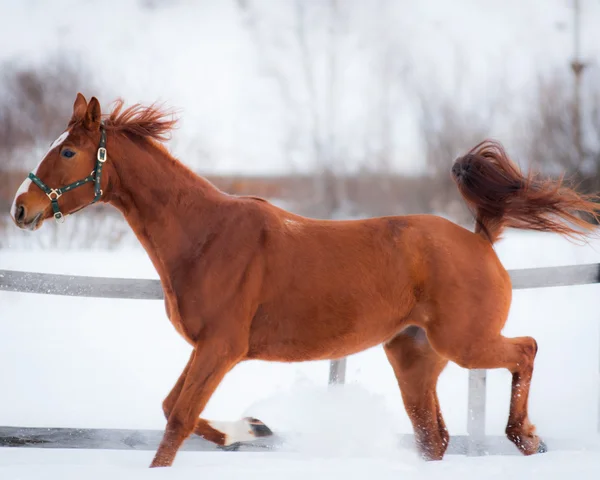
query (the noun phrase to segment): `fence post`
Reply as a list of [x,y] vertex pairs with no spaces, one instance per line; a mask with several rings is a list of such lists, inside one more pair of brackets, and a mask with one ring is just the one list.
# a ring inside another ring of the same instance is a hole
[[329,384],[345,384],[346,364],[347,358],[345,357],[343,358],[330,361],[329,378]]
[[468,411],[467,428],[468,438],[467,455],[472,456],[480,456],[485,454],[485,430],[486,408],[486,370],[475,369],[469,371],[468,404]]

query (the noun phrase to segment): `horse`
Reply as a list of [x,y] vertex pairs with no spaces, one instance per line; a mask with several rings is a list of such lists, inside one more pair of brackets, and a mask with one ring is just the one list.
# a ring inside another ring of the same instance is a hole
[[560,179],[545,179],[536,174],[523,175],[499,142],[487,139],[456,160],[449,172],[476,219],[474,232],[436,215],[387,216],[357,220],[319,220],[293,214],[258,197],[227,195],[175,159],[163,145],[177,120],[161,106],[136,104],[126,108],[119,98],[109,115],[103,115],[97,97],[88,100],[79,92],[67,126],[17,192],[10,213],[18,227],[35,231],[50,217],[62,223],[66,216],[96,202],[109,203],[121,212],[156,268],[164,292],[166,313],[175,330],[194,348],[188,362],[162,405],[167,424],[150,467],[171,466],[184,440],[193,433],[222,446],[273,433],[258,419],[247,418],[231,423],[212,422],[199,416],[224,377],[236,364],[251,359],[286,362],[338,359],[381,344],[394,371],[406,412],[412,422],[418,453],[426,460],[442,460],[450,441],[436,391],[437,379],[450,360],[467,369],[507,369],[512,375],[512,390],[506,435],[525,456],[548,450],[528,416],[528,399],[538,345],[533,337],[508,338],[502,335],[511,302],[511,280],[493,248],[506,227],[559,233],[570,238],[588,238],[594,233],[599,211],[596,197],[580,194]]

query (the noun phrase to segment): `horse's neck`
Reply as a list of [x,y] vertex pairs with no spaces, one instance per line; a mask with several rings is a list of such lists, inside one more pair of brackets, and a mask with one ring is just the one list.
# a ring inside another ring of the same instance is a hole
[[193,248],[197,248],[207,234],[203,230],[211,211],[223,200],[224,195],[207,181],[191,173],[187,168],[156,146],[150,145],[146,148],[128,141],[124,148],[118,149],[117,156],[110,160],[117,176],[114,188],[109,197],[109,202],[120,210],[149,255],[163,281],[177,268],[182,258],[189,258],[185,253]]

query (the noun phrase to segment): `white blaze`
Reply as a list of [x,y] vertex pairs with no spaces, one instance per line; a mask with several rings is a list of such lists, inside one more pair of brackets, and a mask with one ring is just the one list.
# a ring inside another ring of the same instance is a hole
[[[19,188],[16,193],[11,207],[10,214],[13,219],[15,219],[16,211],[16,202],[18,197],[22,194],[27,192],[32,182],[30,178],[26,178],[23,182]],[[69,135],[69,131],[65,131],[54,141],[42,159],[32,171],[35,176],[41,164],[47,155],[55,148],[63,143]]]
[[56,147],[60,145],[65,141],[69,134],[69,133],[68,129],[67,131],[63,132],[52,144],[46,154],[47,155]]

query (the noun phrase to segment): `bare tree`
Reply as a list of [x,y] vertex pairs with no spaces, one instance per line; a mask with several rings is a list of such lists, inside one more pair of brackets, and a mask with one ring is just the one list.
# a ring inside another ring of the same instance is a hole
[[[260,2],[247,0],[236,1],[258,54],[261,71],[274,80],[281,98],[287,132],[285,148],[301,151],[312,160],[315,166],[315,194],[306,209],[313,215],[324,217],[358,214],[359,210],[350,205],[348,187],[351,162],[359,175],[361,171],[356,165],[367,164],[374,170],[389,168],[393,161],[393,105],[388,103],[394,91],[402,87],[396,74],[400,48],[394,38],[383,35],[371,35],[369,42],[378,42],[375,48],[365,48],[366,40],[359,35],[351,22],[359,18],[358,9],[365,7],[364,3],[323,0],[312,2],[294,0],[278,3],[284,14],[269,24],[268,13],[260,10]],[[348,63],[359,58],[370,67],[359,70],[371,88],[358,92],[349,86],[359,82],[348,74]],[[357,124],[350,125],[344,114],[349,104],[359,104],[364,113]],[[392,3],[387,0],[380,0],[375,7],[365,11],[374,16],[386,17],[386,9],[381,7]],[[283,154],[290,160],[292,156],[289,151]],[[373,63],[378,66],[374,69],[370,68]]]
[[[550,175],[563,176],[574,183],[578,184],[580,189],[587,193],[599,193],[600,187],[600,89],[596,78],[590,76],[582,91],[576,95],[573,91],[572,80],[567,77],[566,73],[555,71],[547,75],[539,78],[530,97],[534,98],[531,108],[525,115],[524,124],[519,131],[524,132],[520,137],[520,142],[525,157],[531,166],[541,170]],[[573,106],[580,94],[583,101],[580,109]],[[577,112],[577,118],[573,117],[573,112]]]
[[530,96],[535,100],[531,103],[531,109],[525,113],[525,128],[521,128],[520,142],[523,147],[528,162],[545,170],[549,173],[559,174],[565,171],[579,171],[581,161],[574,141],[573,100],[567,79],[559,74],[554,74],[546,78],[540,77],[534,87],[534,90]]

